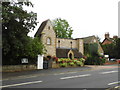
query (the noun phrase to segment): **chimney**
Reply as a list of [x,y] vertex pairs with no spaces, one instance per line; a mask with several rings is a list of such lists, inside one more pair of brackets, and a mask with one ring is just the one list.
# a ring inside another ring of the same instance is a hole
[[109,32],[105,33],[105,38],[109,38],[107,39],[111,38],[109,36]]
[[113,39],[117,39],[118,37],[119,36],[115,35],[114,34]]

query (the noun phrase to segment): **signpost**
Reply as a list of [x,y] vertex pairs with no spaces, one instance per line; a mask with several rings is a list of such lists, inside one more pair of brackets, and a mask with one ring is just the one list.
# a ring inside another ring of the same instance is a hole
[[22,64],[28,63],[28,59],[26,58],[22,58],[21,60]]

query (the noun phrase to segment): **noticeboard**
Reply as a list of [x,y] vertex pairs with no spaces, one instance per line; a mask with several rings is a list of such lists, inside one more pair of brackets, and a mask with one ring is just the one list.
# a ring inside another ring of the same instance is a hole
[[28,59],[26,58],[22,58],[21,61],[23,63],[28,63]]

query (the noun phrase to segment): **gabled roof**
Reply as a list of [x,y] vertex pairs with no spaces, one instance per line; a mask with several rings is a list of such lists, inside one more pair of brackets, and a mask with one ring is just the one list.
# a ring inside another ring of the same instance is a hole
[[106,40],[112,42],[113,42],[114,39],[112,38],[105,38],[102,43],[103,44]]
[[35,34],[34,37],[39,36],[40,36],[41,33],[49,20],[50,19],[47,20],[42,22],[42,23]]
[[[56,56],[59,58],[68,58],[68,53],[71,49],[69,49],[57,48],[56,51]],[[74,57],[77,58],[82,58],[83,56],[81,52],[80,52],[76,49],[72,49],[72,51],[74,53]]]
[[83,38],[84,43],[92,43],[92,40],[97,37],[93,36],[95,35],[87,37],[81,38],[82,40]]

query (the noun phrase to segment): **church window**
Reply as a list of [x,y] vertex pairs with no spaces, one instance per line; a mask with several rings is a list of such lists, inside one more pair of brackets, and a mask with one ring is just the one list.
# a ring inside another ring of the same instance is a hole
[[51,43],[51,38],[49,36],[47,39],[47,44],[50,45]]
[[50,26],[48,26],[49,31],[50,30]]

